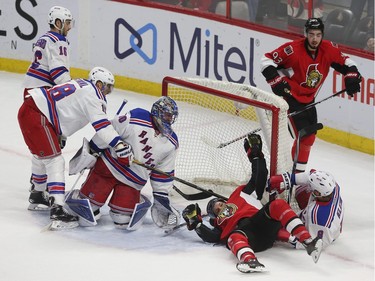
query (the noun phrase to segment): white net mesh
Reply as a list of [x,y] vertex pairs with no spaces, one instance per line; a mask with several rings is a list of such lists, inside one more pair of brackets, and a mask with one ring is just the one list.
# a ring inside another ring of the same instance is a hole
[[[261,135],[264,143],[263,148],[270,173],[279,173],[291,170],[292,164],[290,153],[291,140],[287,128],[287,114],[288,106],[284,100],[277,96],[253,87],[240,84],[205,79],[183,78],[171,78],[167,88],[167,95],[175,100],[179,108],[179,116],[173,127],[179,139],[180,147],[177,158],[175,174],[178,177],[204,187],[229,195],[235,187],[248,181],[251,175],[251,167],[243,147],[243,138],[249,133],[255,130]],[[278,111],[278,118],[272,120],[274,113]],[[178,186],[182,189],[189,189],[191,194],[191,187]],[[271,151],[276,153],[271,156]]]

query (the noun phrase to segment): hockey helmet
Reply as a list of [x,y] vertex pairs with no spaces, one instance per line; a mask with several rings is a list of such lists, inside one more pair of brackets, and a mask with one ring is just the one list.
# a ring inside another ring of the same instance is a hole
[[315,197],[324,197],[330,195],[333,191],[336,185],[336,181],[330,173],[322,171],[315,171],[310,174],[309,179],[310,186],[313,193]]
[[316,29],[321,30],[321,31],[324,35],[324,25],[321,19],[319,18],[310,18],[306,21],[305,26],[305,34],[307,34],[310,29]]
[[160,132],[164,135],[168,135],[172,133],[173,131],[171,126],[176,120],[178,116],[178,108],[176,102],[171,98],[167,96],[160,97],[152,106],[151,110],[151,114],[154,118],[157,127]]
[[63,27],[66,20],[69,20],[73,22],[73,18],[71,12],[66,8],[59,6],[53,6],[50,10],[48,14],[48,23],[56,27],[55,23],[57,19],[61,20]]
[[104,95],[111,93],[113,89],[115,81],[114,76],[110,71],[103,67],[95,67],[90,71],[89,76],[89,80],[94,84],[95,84],[99,81],[103,83],[103,85],[101,89],[100,89]]
[[210,218],[216,218],[217,216],[214,211],[214,207],[217,202],[221,202],[226,203],[226,201],[224,199],[220,198],[214,198],[210,200],[207,205],[206,210],[206,211]]

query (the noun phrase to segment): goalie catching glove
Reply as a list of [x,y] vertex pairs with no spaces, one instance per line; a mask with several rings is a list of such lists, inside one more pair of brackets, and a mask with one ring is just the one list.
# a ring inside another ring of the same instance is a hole
[[289,190],[293,185],[292,179],[289,173],[282,173],[284,174],[272,176],[268,181],[267,190],[269,192],[271,192],[275,190],[280,194],[286,189],[287,190]]
[[196,202],[196,204],[191,204],[189,205],[183,210],[182,215],[187,224],[187,227],[189,231],[194,230],[201,225],[202,221],[201,211],[199,206]]
[[151,209],[151,214],[153,222],[160,228],[169,229],[179,225],[180,221],[180,213],[170,204],[170,200],[169,199],[166,195],[162,195],[154,193],[153,192],[154,197],[154,201],[152,206]]

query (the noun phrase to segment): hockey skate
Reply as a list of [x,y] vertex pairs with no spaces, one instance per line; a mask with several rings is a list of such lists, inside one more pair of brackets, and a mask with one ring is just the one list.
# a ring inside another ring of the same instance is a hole
[[260,272],[265,271],[265,266],[262,264],[255,258],[256,259],[250,259],[249,261],[245,262],[241,262],[237,263],[236,267],[240,272],[245,273]]
[[51,223],[45,228],[52,230],[60,230],[74,228],[78,226],[79,226],[78,218],[77,217],[70,214],[60,205],[54,204],[54,199],[52,196],[50,199],[51,210],[50,208],[50,215]]
[[30,189],[29,201],[30,203],[28,207],[28,210],[33,211],[44,211],[49,210],[50,204],[49,206],[48,196],[48,192],[44,191],[39,191],[35,190],[34,185],[33,183]]
[[323,244],[323,240],[318,237],[316,237],[316,238],[312,240],[312,238],[308,239],[302,243],[305,248],[307,252],[312,258],[315,263],[317,263],[319,259],[322,250]]

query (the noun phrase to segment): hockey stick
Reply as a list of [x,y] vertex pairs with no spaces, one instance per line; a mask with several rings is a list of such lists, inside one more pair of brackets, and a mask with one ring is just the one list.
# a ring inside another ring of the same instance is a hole
[[168,177],[174,180],[189,186],[193,188],[201,191],[211,196],[215,196],[226,200],[227,198],[224,196],[211,191],[207,190],[192,183],[186,181],[180,178],[173,176],[168,173],[165,172],[158,169],[145,164],[135,159],[134,158],[133,163],[143,167],[150,170],[154,171],[160,174]]
[[334,94],[319,101],[308,105],[301,109],[301,110],[293,112],[288,114],[288,117],[292,117],[301,113],[325,101],[341,94],[347,90],[345,89],[342,90]]
[[[316,123],[302,129],[298,132],[296,148],[294,156],[293,163],[292,174],[294,174],[296,170],[297,162],[299,151],[301,138],[302,138],[308,135],[312,134],[317,131],[323,128],[323,127],[322,123]],[[293,189],[293,187],[290,187],[288,195],[287,202],[290,203]]]
[[244,135],[238,137],[232,140],[222,143],[217,143],[211,140],[206,137],[201,137],[202,141],[209,145],[210,146],[217,148],[222,148],[227,146],[233,143],[245,138],[246,137],[250,134],[253,134],[258,132],[262,129],[260,128],[258,128]]
[[118,116],[121,112],[124,106],[127,104],[128,100],[126,99],[125,98],[122,102],[122,103],[116,113],[116,116]]
[[[211,146],[217,148],[222,148],[227,146],[244,138],[249,134],[255,133],[260,131],[261,129],[262,128],[258,128],[246,134],[229,141],[222,143],[217,143],[211,140],[206,137],[201,137],[202,141]],[[332,95],[317,102],[310,104],[298,111],[292,112],[288,114],[288,117],[292,117],[301,113],[315,106],[320,103],[339,95],[346,91],[346,89],[344,89]]]
[[[211,195],[204,192],[201,192],[193,194],[187,194],[183,192],[178,188],[174,185],[173,184],[173,189],[185,199],[189,201],[193,201],[205,199],[211,197]],[[211,190],[207,190],[211,192],[213,191]]]

